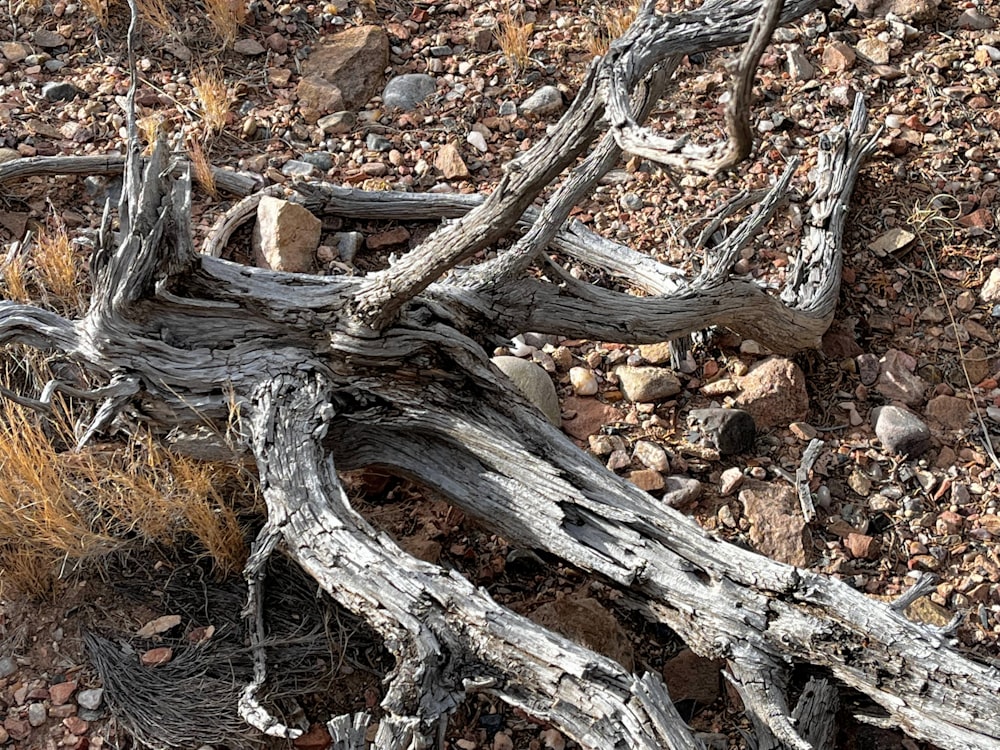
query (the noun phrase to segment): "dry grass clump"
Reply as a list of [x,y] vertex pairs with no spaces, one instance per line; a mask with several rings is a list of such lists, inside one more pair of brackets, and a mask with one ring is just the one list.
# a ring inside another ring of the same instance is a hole
[[526,69],[530,61],[530,43],[534,29],[534,25],[524,21],[522,12],[509,6],[507,13],[503,15],[494,32],[495,37],[508,66],[515,75]]
[[199,106],[203,122],[207,131],[206,136],[221,132],[227,123],[232,100],[229,90],[221,73],[216,70],[209,70],[201,69],[194,74],[192,80],[192,87]]
[[629,27],[636,18],[639,8],[639,0],[632,0],[629,4],[604,7],[599,11],[596,32],[587,38],[587,49],[596,56],[604,55],[613,41],[621,36]]
[[172,37],[176,35],[176,24],[164,0],[138,0],[137,4],[140,16],[145,23],[160,34],[164,36]]
[[86,281],[83,274],[83,265],[64,227],[53,229],[41,228],[33,240],[26,240],[26,247],[5,259],[0,274],[3,296],[8,299],[21,302],[36,302],[63,313],[79,313],[84,310],[86,297]]
[[244,23],[247,15],[245,0],[204,0],[206,14],[216,36],[225,48],[231,47],[235,42],[238,35],[240,25]]
[[218,199],[219,195],[209,159],[202,145],[194,139],[190,139],[187,150],[192,169],[192,173],[196,182],[214,199]]
[[[236,500],[256,498],[250,479],[233,466],[194,460],[163,448],[149,435],[138,435],[125,444],[92,445],[75,452],[72,414],[66,402],[58,403],[52,418],[45,418],[6,399],[0,402],[0,593],[9,588],[35,597],[48,593],[60,575],[80,562],[96,558],[127,545],[153,543],[174,547],[195,540],[223,575],[240,570],[246,559],[245,535],[234,507]],[[2,379],[6,388],[31,387],[47,379],[41,373],[45,367],[38,362],[11,364],[9,360]]]

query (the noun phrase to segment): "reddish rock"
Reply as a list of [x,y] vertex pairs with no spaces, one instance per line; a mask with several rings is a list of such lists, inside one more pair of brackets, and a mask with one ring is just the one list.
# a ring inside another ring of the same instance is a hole
[[330,746],[332,739],[326,728],[321,724],[313,724],[306,733],[293,741],[293,746],[302,750],[324,750]]
[[876,390],[887,399],[900,401],[910,406],[918,405],[923,402],[924,394],[928,387],[928,383],[914,373],[916,361],[912,356],[897,350],[889,349],[879,362],[879,376],[876,385]]
[[574,416],[564,419],[562,423],[563,430],[576,439],[585,441],[592,435],[598,432],[604,424],[617,422],[621,419],[621,415],[617,409],[594,398],[579,398],[574,396],[566,399],[563,404],[564,412],[568,414],[573,412]]
[[49,691],[49,696],[52,704],[56,706],[66,703],[71,697],[76,690],[78,685],[77,681],[66,681],[61,683],[57,683],[50,686]]
[[26,719],[21,719],[13,717],[8,717],[4,720],[3,725],[10,738],[18,741],[26,739],[31,733],[32,729],[29,723]]
[[856,54],[852,48],[844,42],[835,41],[826,45],[822,57],[823,66],[834,72],[840,72],[845,71],[852,67],[856,59]]
[[873,560],[878,559],[881,549],[881,544],[879,540],[873,537],[856,533],[849,533],[845,541],[847,547],[853,557],[858,559]]
[[701,657],[689,649],[685,648],[665,663],[661,671],[672,701],[691,700],[703,705],[708,705],[714,702],[718,696],[722,669],[724,662]]
[[154,667],[168,663],[172,659],[173,653],[172,649],[168,647],[159,647],[148,650],[140,655],[140,661],[143,666]]
[[980,208],[959,219],[960,224],[966,227],[988,230],[993,228],[995,224],[994,216],[989,208]]
[[614,614],[594,598],[572,594],[563,598],[541,605],[528,615],[533,622],[561,634],[583,646],[602,654],[620,663],[626,670],[631,671],[634,666],[634,655],[630,640]]
[[76,716],[70,716],[63,719],[62,724],[73,734],[78,736],[87,733],[90,723]]
[[408,230],[403,227],[398,227],[369,236],[366,240],[366,248],[375,250],[402,244],[408,241],[411,235]]
[[469,173],[468,169],[460,154],[458,147],[454,144],[449,143],[441,146],[435,159],[434,166],[447,179],[458,179],[468,177]]
[[925,415],[947,429],[959,429],[965,426],[968,421],[970,410],[968,402],[964,399],[947,395],[939,395],[930,400],[927,405]]
[[775,560],[799,566],[808,564],[812,551],[812,540],[810,532],[801,511],[797,495],[792,488],[748,479],[738,497],[744,508],[744,514],[751,524],[750,541],[759,552]]
[[779,357],[773,357],[756,364],[746,375],[735,379],[742,393],[736,398],[736,405],[751,415],[758,429],[787,426],[790,422],[803,420],[808,414],[809,402],[804,373],[793,361]]
[[964,525],[964,518],[956,512],[948,510],[939,514],[936,523],[936,527],[939,532],[943,534],[954,534],[960,532]]
[[355,111],[363,108],[370,98],[381,89],[384,82],[384,71],[389,63],[389,38],[380,26],[368,25],[348,28],[316,44],[308,58],[302,64],[303,75],[317,76],[336,86],[342,94],[344,106],[338,108]]

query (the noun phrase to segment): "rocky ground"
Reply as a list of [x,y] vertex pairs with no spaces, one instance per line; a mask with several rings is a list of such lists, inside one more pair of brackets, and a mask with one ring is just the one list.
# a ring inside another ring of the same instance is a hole
[[[613,469],[725,537],[772,556],[838,577],[873,596],[894,598],[925,574],[937,575],[937,585],[909,608],[910,617],[954,629],[957,645],[981,659],[997,660],[1000,635],[1000,491],[994,445],[1000,437],[1000,253],[996,230],[1000,104],[1000,5],[996,1],[866,0],[856,9],[812,14],[777,33],[759,71],[753,120],[759,142],[746,169],[719,179],[669,174],[642,160],[624,160],[574,218],[679,267],[692,268],[697,222],[740,190],[764,188],[792,154],[804,156],[804,179],[821,130],[844,119],[856,91],[864,94],[874,123],[884,125],[880,148],[861,172],[846,232],[846,261],[839,314],[820,351],[785,360],[725,330],[705,332],[672,369],[667,344],[636,347],[526,335],[494,353],[539,365],[526,370],[540,393],[554,385],[559,402],[548,409],[569,434]],[[254,1],[229,40],[194,3],[142,5],[149,23],[139,50],[139,104],[145,138],[159,131],[196,158],[253,176],[262,185],[320,178],[370,189],[463,192],[489,191],[502,164],[528,147],[562,111],[618,11],[601,3],[435,1],[275,5]],[[740,705],[713,666],[622,611],[602,583],[521,551],[467,521],[451,507],[389,477],[355,476],[370,519],[393,532],[414,555],[460,568],[506,604],[641,669],[661,670],[695,726],[720,747],[742,747]],[[39,155],[103,154],[122,150],[128,75],[123,43],[128,13],[123,5],[22,0],[0,23],[0,160]],[[81,647],[79,612],[84,609],[104,627],[131,634],[166,612],[156,601],[125,604],[111,584],[76,574],[49,598],[6,597],[0,617],[0,745],[22,748],[128,747],[130,742],[108,715],[98,679]],[[250,253],[250,232],[239,232],[227,253],[238,260],[331,274],[371,271],[424,236],[431,226],[352,221],[312,227],[316,242],[296,254],[286,245]],[[0,196],[0,236],[9,248],[28,231],[67,229],[83,263],[114,179],[46,177],[5,186]],[[657,129],[709,141],[716,137],[726,80],[721,54],[684,61],[671,92],[652,117]],[[559,733],[486,700],[464,706],[449,731],[449,748],[574,748]],[[734,271],[780,286],[803,220],[793,200]],[[844,715],[842,747],[922,748],[894,733],[855,725]],[[200,239],[232,201],[203,178],[194,211]],[[809,483],[817,512],[807,522],[795,491],[795,473],[815,440]],[[342,697],[345,711],[377,703],[377,681]],[[524,31],[524,57],[500,50],[498,31]],[[323,747],[319,727],[297,746]],[[173,625],[186,632],[213,624],[194,619]],[[577,267],[571,273],[597,280],[600,270]]]

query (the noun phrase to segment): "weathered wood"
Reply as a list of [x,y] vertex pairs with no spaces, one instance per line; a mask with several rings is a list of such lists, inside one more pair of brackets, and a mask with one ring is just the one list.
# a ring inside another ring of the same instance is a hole
[[[77,322],[12,302],[0,302],[0,343],[16,342],[64,353],[108,386],[83,395],[102,402],[87,437],[124,410],[160,433],[191,434],[228,423],[235,404],[249,431],[224,446],[255,458],[269,515],[247,565],[248,617],[260,623],[262,565],[279,549],[296,561],[337,601],[367,619],[395,656],[375,745],[386,750],[440,746],[447,716],[470,692],[485,691],[554,724],[586,748],[691,748],[699,746],[676,712],[658,675],[637,675],[501,607],[457,573],[409,557],[351,507],[336,470],[381,465],[436,489],[510,541],[550,553],[606,580],[635,611],[676,631],[698,654],[725,659],[760,735],[794,748],[825,747],[831,730],[813,732],[807,709],[791,712],[785,696],[792,665],[808,665],[869,696],[907,733],[951,750],[987,750],[1000,744],[1000,729],[983,719],[1000,713],[1000,673],[957,653],[934,631],[832,579],[774,562],[720,540],[598,464],[530,406],[486,359],[490,343],[530,330],[629,343],[660,341],[712,325],[724,325],[784,352],[815,346],[831,321],[840,283],[843,226],[854,179],[874,143],[859,97],[849,126],[823,136],[803,240],[781,299],[728,275],[732,263],[785,198],[794,165],[728,238],[710,251],[701,273],[693,279],[565,221],[570,206],[617,158],[622,134],[640,125],[678,55],[742,42],[771,23],[758,2],[715,0],[679,18],[658,16],[648,2],[636,23],[591,70],[569,112],[529,154],[514,161],[490,197],[377,194],[310,183],[296,184],[297,199],[318,214],[445,221],[439,229],[383,272],[353,279],[298,275],[248,268],[194,252],[190,232],[190,180],[184,165],[169,165],[162,149],[142,161],[134,136],[127,158],[61,164],[67,170],[126,171],[117,235],[108,212],[91,266],[95,291],[88,313]],[[549,249],[609,270],[651,296],[637,297],[578,282],[553,263],[547,281],[522,272]],[[238,702],[243,719],[274,735],[292,737],[300,730],[275,721],[260,693],[268,669],[260,629],[251,629],[256,672]],[[245,179],[235,192],[246,199],[224,216],[207,245],[213,254],[259,200]],[[329,728],[340,748],[362,746],[365,716],[336,717]],[[456,265],[517,230],[526,238],[495,260],[470,269]],[[22,161],[0,167],[0,178],[45,173],[54,163]],[[11,394],[41,410],[65,384],[52,382],[39,397]],[[530,204],[565,170],[565,182],[540,210]],[[785,4],[781,18],[795,18],[818,4],[803,0]],[[573,168],[597,139],[606,116],[612,130]]]

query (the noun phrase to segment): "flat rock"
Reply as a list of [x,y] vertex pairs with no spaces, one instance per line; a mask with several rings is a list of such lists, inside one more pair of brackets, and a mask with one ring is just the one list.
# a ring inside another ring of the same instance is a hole
[[43,29],[39,29],[34,32],[33,37],[34,43],[40,47],[50,49],[64,46],[67,42],[66,38],[55,32]]
[[642,469],[629,472],[626,478],[640,489],[647,492],[652,492],[660,490],[665,487],[665,482],[664,478],[659,472],[652,469]]
[[585,441],[592,435],[598,432],[603,425],[616,422],[621,419],[621,415],[617,409],[596,399],[572,396],[565,399],[563,406],[565,411],[574,415],[562,421],[562,429],[576,439]]
[[10,656],[0,657],[0,680],[14,675],[18,670],[18,666],[16,660]]
[[890,49],[888,44],[884,40],[874,37],[860,39],[856,46],[857,52],[875,64],[888,64],[890,57]]
[[561,412],[557,392],[550,376],[541,366],[531,361],[511,356],[497,356],[491,360],[512,382],[525,398],[539,408],[549,421],[558,427],[561,423]]
[[721,455],[734,455],[752,450],[756,437],[756,422],[749,412],[740,409],[712,408],[690,410],[687,419],[689,428],[698,435],[698,441],[717,449]]
[[869,245],[869,249],[879,257],[884,257],[890,254],[898,252],[906,248],[916,239],[916,235],[905,229],[898,227],[894,227],[881,235]]
[[561,91],[556,86],[543,86],[522,103],[519,109],[521,113],[538,117],[542,117],[560,113],[565,108]]
[[622,365],[615,369],[615,373],[619,379],[622,392],[628,400],[641,403],[652,402],[671,397],[681,392],[681,385],[676,375],[670,370],[662,367]]
[[759,552],[777,561],[799,566],[807,566],[812,554],[812,538],[807,524],[801,513],[799,500],[795,491],[791,487],[752,480],[747,480],[739,494],[739,499],[743,506],[744,515],[750,522],[750,541]]
[[7,42],[0,42],[0,52],[7,61],[12,63],[21,62],[31,54],[31,49],[28,45],[18,42],[9,41]]
[[925,413],[928,418],[945,428],[953,430],[963,428],[967,423],[971,412],[968,402],[964,399],[947,395],[940,395],[933,398],[928,402]]
[[411,111],[436,91],[436,81],[431,75],[413,73],[396,76],[389,80],[382,92],[383,105],[388,108],[394,108],[406,111]]
[[972,30],[989,30],[994,28],[995,24],[993,19],[983,14],[974,8],[964,10],[956,22],[959,29]]
[[881,552],[881,544],[879,540],[873,537],[852,532],[848,534],[845,540],[845,545],[855,559],[871,560],[878,559]]
[[251,38],[245,38],[236,41],[233,47],[234,51],[245,56],[258,56],[262,54],[266,51],[265,47],[256,40]]
[[265,195],[260,201],[257,211],[257,220],[253,235],[253,246],[258,266],[275,270],[299,273],[307,273],[313,270],[316,252],[322,231],[322,221],[301,205]]
[[409,241],[411,234],[405,227],[397,227],[371,235],[367,238],[365,243],[368,249],[375,250],[404,244]]
[[325,134],[344,134],[352,131],[357,123],[357,115],[351,111],[342,110],[319,118],[316,123],[317,127]]
[[711,705],[719,696],[721,673],[725,663],[721,660],[712,660],[698,655],[686,647],[664,663],[662,674],[672,701],[691,700],[702,705]]
[[669,363],[671,359],[671,346],[669,342],[658,342],[660,343],[644,344],[639,346],[639,353],[642,358],[650,364],[657,365]]
[[670,468],[669,459],[665,450],[657,444],[647,440],[640,440],[636,442],[633,451],[634,457],[640,461],[647,468],[662,472],[669,471]]
[[337,109],[359,110],[382,88],[384,72],[389,62],[389,37],[380,26],[366,25],[348,28],[317,44],[301,66],[305,76],[317,76],[336,86],[341,92],[344,106]]
[[630,640],[619,622],[612,612],[594,598],[572,594],[540,606],[527,615],[530,619],[537,624],[557,632],[581,645],[604,655],[618,662],[630,673],[634,667],[634,654]]
[[808,415],[809,402],[804,373],[793,361],[773,356],[757,364],[746,375],[735,379],[742,392],[735,400],[736,405],[751,414],[758,428],[785,427],[791,422],[804,419]]
[[918,456],[929,447],[931,435],[929,428],[919,417],[901,407],[890,405],[874,410],[872,417],[876,435],[888,452],[904,455]]
[[65,682],[51,684],[49,688],[49,694],[52,705],[62,705],[68,702],[78,687],[77,681],[63,681]]
[[879,362],[879,375],[875,386],[877,391],[888,400],[899,401],[910,406],[916,406],[923,402],[928,383],[914,373],[917,361],[911,356],[898,350],[889,349]]

